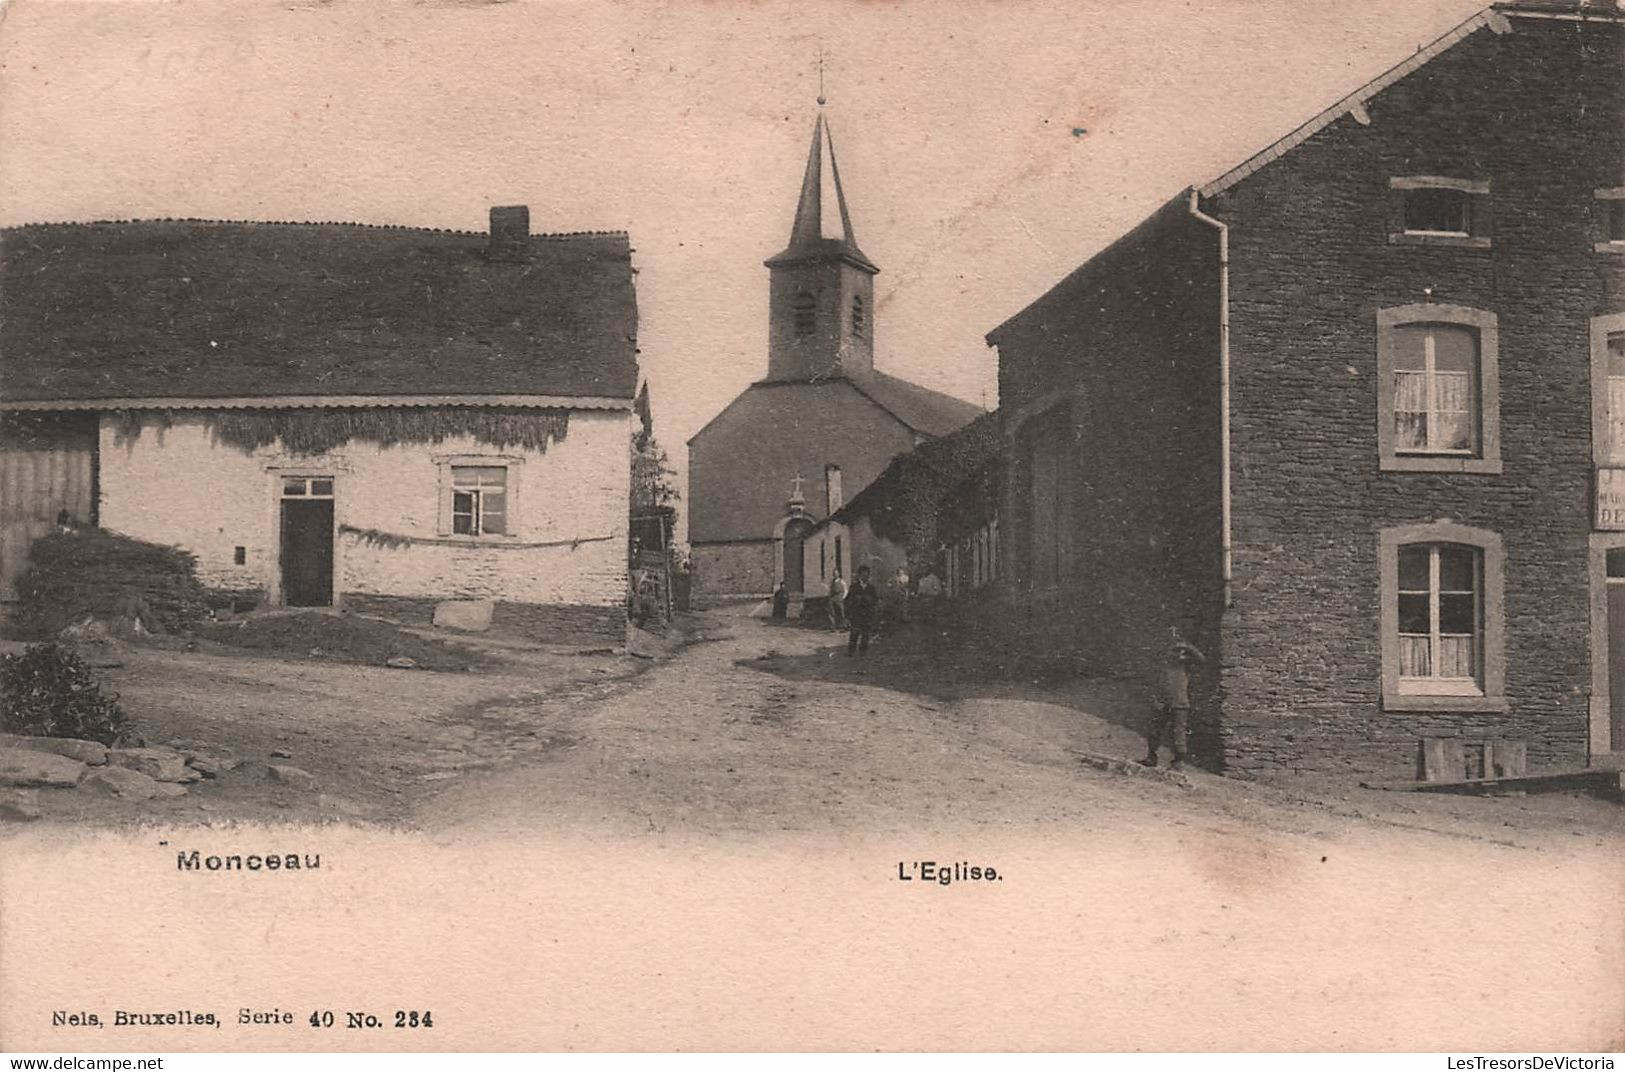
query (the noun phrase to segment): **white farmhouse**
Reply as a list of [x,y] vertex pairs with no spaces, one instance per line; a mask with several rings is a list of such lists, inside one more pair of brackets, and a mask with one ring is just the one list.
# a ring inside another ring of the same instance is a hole
[[66,511],[80,521],[193,552],[210,587],[271,605],[334,607],[420,618],[445,599],[493,599],[498,620],[535,634],[622,627],[626,592],[630,436],[637,379],[635,296],[625,233],[531,235],[525,207],[492,208],[490,234],[323,223],[280,224],[176,220],[25,226],[0,234],[0,597],[25,565],[27,544]]

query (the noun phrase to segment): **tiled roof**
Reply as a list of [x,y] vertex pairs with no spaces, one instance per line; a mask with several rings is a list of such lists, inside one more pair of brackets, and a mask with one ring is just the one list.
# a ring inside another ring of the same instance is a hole
[[631,399],[636,385],[636,311],[628,238],[620,232],[530,236],[522,261],[487,260],[485,234],[349,224],[156,220],[32,225],[0,231],[0,402],[171,397],[178,399],[367,396],[371,398],[461,396],[539,396]]

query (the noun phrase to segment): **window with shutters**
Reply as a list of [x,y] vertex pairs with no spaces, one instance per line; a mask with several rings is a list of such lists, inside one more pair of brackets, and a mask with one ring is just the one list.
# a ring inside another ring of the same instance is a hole
[[1487,248],[1491,245],[1490,222],[1490,185],[1486,181],[1437,176],[1407,176],[1390,179],[1393,205],[1389,242],[1396,244],[1456,246],[1466,248]]
[[1445,522],[1386,529],[1381,535],[1383,683],[1384,707],[1391,710],[1474,709],[1504,705],[1504,556],[1500,538],[1494,533]]
[[1415,305],[1378,311],[1379,435],[1380,462],[1383,469],[1423,471],[1499,472],[1498,332],[1495,315],[1463,307],[1440,305]]
[[795,334],[799,336],[813,335],[816,328],[816,297],[808,291],[801,291],[796,294],[793,304],[793,320]]

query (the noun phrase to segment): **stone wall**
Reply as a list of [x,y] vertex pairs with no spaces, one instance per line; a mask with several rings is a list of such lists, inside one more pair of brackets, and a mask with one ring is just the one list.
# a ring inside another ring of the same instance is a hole
[[[1045,664],[1067,663],[1081,673],[1123,675],[1143,683],[1167,644],[1169,627],[1177,626],[1207,652],[1216,652],[1223,594],[1220,544],[1218,386],[1219,260],[1217,230],[1194,219],[1177,199],[991,336],[999,351],[1003,433],[1000,522],[1001,643]],[[1028,445],[1059,447],[1059,578],[1041,579],[1031,559],[1033,507]],[[1193,745],[1213,763],[1218,759],[1214,687],[1210,679],[1198,685]]]
[[[1208,209],[1230,223],[1236,600],[1224,641],[1225,765],[1232,770],[1364,771],[1411,777],[1422,736],[1506,737],[1528,741],[1531,767],[1585,762],[1590,645],[1587,549],[1592,451],[1589,324],[1593,316],[1623,311],[1620,254],[1595,251],[1595,189],[1625,183],[1622,27],[1513,17],[1510,34],[1481,29],[1366,103],[1369,126],[1346,116],[1215,199]],[[1505,541],[1506,712],[1411,713],[1381,709],[1378,534],[1384,527],[1444,520],[1494,531]],[[1501,474],[1394,472],[1378,468],[1377,310],[1431,301],[1495,313],[1499,323]],[[1389,178],[1418,174],[1489,181],[1490,249],[1391,243],[1395,215]]]

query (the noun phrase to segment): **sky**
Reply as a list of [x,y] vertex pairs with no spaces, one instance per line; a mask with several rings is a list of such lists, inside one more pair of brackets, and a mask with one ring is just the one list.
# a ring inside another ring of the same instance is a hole
[[1479,0],[1122,0],[689,0],[685,2],[284,0],[121,0],[111,3],[11,0],[0,19],[0,223],[166,217],[347,221],[483,230],[491,204],[528,203],[534,231],[627,230],[636,253],[640,360],[652,392],[656,433],[682,471],[686,440],[767,367],[767,275],[761,262],[786,244],[815,114],[822,52],[828,117],[859,244],[879,266],[874,324],[878,368],[990,407],[997,404],[996,356],[983,336],[1182,188],[1211,179],[1478,10]]

